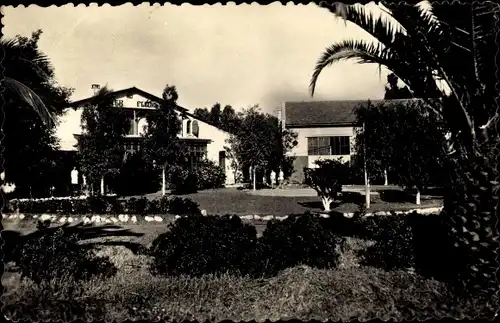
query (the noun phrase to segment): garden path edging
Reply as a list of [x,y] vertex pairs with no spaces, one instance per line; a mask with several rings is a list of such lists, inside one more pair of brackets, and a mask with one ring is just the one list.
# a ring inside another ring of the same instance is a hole
[[[156,215],[147,215],[119,214],[118,216],[102,215],[68,216],[63,215],[43,214],[39,215],[33,214],[4,214],[2,221],[9,220],[39,220],[44,221],[48,220],[55,223],[70,223],[83,221],[84,224],[96,223],[97,224],[139,224],[143,224],[144,222],[151,223],[161,223],[173,216],[171,215],[164,216]],[[417,208],[401,211],[380,211],[367,213],[363,216],[385,216],[393,214],[406,214],[414,212],[421,214],[428,214],[437,213],[441,211],[444,207],[428,207],[426,208]],[[289,216],[259,215],[245,215],[243,216],[238,216],[243,220],[257,220],[261,221],[280,220],[284,220]],[[355,214],[351,212],[342,213],[343,217],[352,218]],[[320,214],[321,217],[328,218],[329,214]],[[179,215],[173,215],[174,220],[181,218]],[[207,212],[203,212],[203,216],[207,216]]]

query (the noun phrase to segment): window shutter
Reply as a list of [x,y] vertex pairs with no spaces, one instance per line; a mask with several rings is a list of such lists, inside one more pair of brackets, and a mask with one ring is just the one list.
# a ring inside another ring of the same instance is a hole
[[198,123],[195,119],[192,124],[192,132],[194,136],[198,137],[199,135],[199,128]]

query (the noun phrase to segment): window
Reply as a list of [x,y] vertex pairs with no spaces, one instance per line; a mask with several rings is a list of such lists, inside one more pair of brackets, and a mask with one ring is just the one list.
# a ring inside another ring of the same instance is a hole
[[191,120],[188,120],[186,124],[186,134],[190,134],[191,132]]
[[196,137],[198,137],[199,133],[199,129],[198,122],[195,120],[194,119],[192,126],[192,134]]
[[207,151],[207,145],[205,144],[193,144],[189,146],[188,147],[188,161],[191,168],[196,168],[197,164],[206,157]]
[[226,167],[226,151],[219,151],[219,166],[223,168],[225,171]]
[[335,136],[329,137],[323,136],[325,137],[308,137],[308,155],[350,155],[350,136]]

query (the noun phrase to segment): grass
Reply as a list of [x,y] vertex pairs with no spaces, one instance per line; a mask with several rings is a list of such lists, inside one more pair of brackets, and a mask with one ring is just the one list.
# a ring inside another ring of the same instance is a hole
[[[151,260],[149,256],[132,253],[129,249],[119,246],[104,246],[96,249],[97,255],[108,256],[118,269],[118,274],[109,278],[95,278],[86,282],[75,282],[70,278],[54,279],[39,286],[28,279],[21,279],[18,273],[7,272],[2,279],[5,290],[2,300],[4,304],[3,313],[12,320],[72,320],[76,319],[91,320],[121,321],[129,319],[159,320],[225,320],[272,320],[294,318],[302,320],[318,319],[347,320],[353,319],[366,320],[375,318],[400,320],[404,319],[452,316],[458,318],[467,314],[471,316],[479,314],[483,308],[477,304],[463,304],[456,300],[441,282],[414,274],[411,270],[400,270],[388,272],[370,266],[362,266],[358,251],[371,247],[376,242],[347,236],[347,244],[341,254],[339,267],[335,269],[316,269],[304,266],[299,266],[285,270],[275,277],[263,279],[233,276],[228,274],[218,277],[209,274],[200,278],[154,276],[147,270]],[[135,230],[146,234],[139,241],[146,246],[160,233],[162,226],[134,226]]]
[[[132,319],[157,320],[163,318],[167,320],[210,320],[217,321],[227,319],[236,320],[272,320],[294,318],[304,320],[317,319],[348,320],[353,318],[363,320],[377,318],[386,319],[393,318],[399,320],[413,316],[412,312],[420,313],[420,317],[454,315],[453,311],[442,309],[433,305],[449,302],[451,296],[442,283],[404,271],[387,272],[369,267],[360,267],[355,258],[343,257],[343,266],[334,270],[322,270],[301,266],[285,270],[276,277],[265,279],[253,279],[228,275],[217,277],[209,275],[200,278],[152,276],[147,269],[150,260],[147,256],[135,255],[124,247],[102,247],[97,253],[110,256],[119,270],[117,275],[106,279],[96,278],[84,283],[73,282],[70,278],[56,279],[38,286],[28,279],[21,280],[16,274],[3,280],[6,291],[3,297],[5,315],[14,320],[23,319],[50,320],[96,319],[105,321]],[[350,243],[362,246],[362,242],[351,239]]]
[[[265,215],[285,216],[291,214],[300,214],[306,211],[317,212],[322,212],[322,203],[318,197],[265,196],[249,194],[248,192],[232,188],[210,190],[200,191],[196,193],[183,195],[181,196],[191,199],[200,205],[200,209],[207,210],[208,214]],[[371,207],[367,210],[370,212],[396,210],[407,210],[416,208],[417,206],[414,201],[394,202],[387,202],[378,198],[372,200]],[[358,212],[361,208],[360,204],[364,203],[364,197],[362,196],[354,202],[345,201],[332,206],[333,212]],[[442,205],[442,200],[439,198],[426,199],[422,196],[422,203],[419,207],[438,207]],[[152,199],[161,197],[161,193],[147,194],[146,197]]]

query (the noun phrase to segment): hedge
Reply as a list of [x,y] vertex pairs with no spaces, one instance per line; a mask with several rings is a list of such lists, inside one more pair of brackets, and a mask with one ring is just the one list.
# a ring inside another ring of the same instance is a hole
[[118,214],[132,214],[137,215],[156,214],[195,215],[201,214],[198,204],[187,198],[177,197],[163,197],[159,199],[148,200],[147,198],[131,198],[126,200],[122,200],[115,197],[90,197],[86,199],[79,198],[63,199],[16,200],[16,199],[8,201],[3,211],[5,213],[12,213],[17,212],[25,214],[61,214],[68,215],[105,214],[115,215]]

